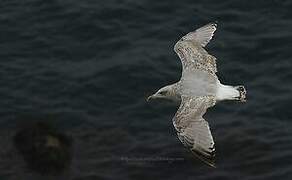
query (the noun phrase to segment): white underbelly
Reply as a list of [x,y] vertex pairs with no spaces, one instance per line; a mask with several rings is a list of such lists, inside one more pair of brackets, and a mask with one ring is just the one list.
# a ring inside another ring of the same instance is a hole
[[202,96],[211,95],[215,96],[217,91],[217,78],[204,71],[198,71],[200,70],[197,71],[184,74],[184,75],[180,83],[181,83],[181,91],[182,95],[191,96]]

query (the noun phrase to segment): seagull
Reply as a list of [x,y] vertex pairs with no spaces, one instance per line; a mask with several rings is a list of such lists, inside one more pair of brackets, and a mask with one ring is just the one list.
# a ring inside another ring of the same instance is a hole
[[215,167],[215,144],[207,121],[203,117],[207,110],[207,109],[224,100],[234,100],[242,102],[246,102],[246,91],[243,85],[235,86],[225,85],[220,82],[216,74],[217,70],[216,63],[216,58],[208,53],[204,48],[212,38],[217,27],[217,23],[210,23],[198,29],[183,36],[174,46],[174,50],[181,60],[182,66],[182,72],[181,79],[175,83],[161,88],[155,93],[147,98],[147,101],[154,99],[168,99],[182,102],[181,103],[172,121],[180,141],[199,159],[212,167]]

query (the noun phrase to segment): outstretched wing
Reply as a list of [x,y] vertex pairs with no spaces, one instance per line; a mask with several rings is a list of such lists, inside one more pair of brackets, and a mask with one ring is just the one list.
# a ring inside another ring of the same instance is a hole
[[185,146],[191,150],[193,154],[206,163],[211,166],[215,168],[215,150],[213,138],[207,121],[205,121],[202,117],[208,108],[215,105],[215,100],[213,96],[205,96],[193,98],[182,96],[181,104],[173,119],[173,123],[177,133],[180,140]]
[[183,37],[181,38],[184,40],[190,40],[195,41],[203,47],[205,47],[209,42],[212,38],[217,27],[217,24],[213,23],[210,23],[194,31],[189,33]]
[[198,69],[206,72],[216,77],[215,73],[217,72],[216,63],[216,58],[208,53],[203,47],[212,39],[214,32],[216,29],[216,24],[209,24],[200,28],[193,32],[188,33],[188,34],[183,37],[175,44],[174,49],[174,50],[178,55],[181,60],[183,68],[183,76],[185,70],[189,69],[195,71],[193,70],[198,70]]

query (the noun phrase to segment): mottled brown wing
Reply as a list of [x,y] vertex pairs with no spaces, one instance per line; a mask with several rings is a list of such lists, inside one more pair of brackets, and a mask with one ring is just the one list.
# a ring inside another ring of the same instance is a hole
[[215,23],[210,23],[203,26],[201,27],[192,32],[191,32],[181,38],[184,40],[191,40],[195,41],[203,47],[205,47],[207,45],[214,35],[214,31],[215,32],[217,28],[217,24]]
[[190,149],[193,154],[206,163],[211,166],[215,168],[215,150],[213,138],[207,121],[204,120],[202,116],[203,116],[207,109],[215,104],[214,96],[205,96],[201,97],[193,98],[182,96],[181,104],[178,110],[173,119],[173,123],[180,141],[188,148]]
[[208,53],[202,46],[206,45],[213,36],[213,34],[216,29],[213,23],[208,25],[204,26],[193,32],[189,33],[185,36],[180,39],[174,46],[174,50],[178,55],[181,60],[183,68],[183,74],[185,70],[202,70],[207,72],[211,74],[215,77],[216,77],[215,73],[217,72],[216,63],[216,58]]

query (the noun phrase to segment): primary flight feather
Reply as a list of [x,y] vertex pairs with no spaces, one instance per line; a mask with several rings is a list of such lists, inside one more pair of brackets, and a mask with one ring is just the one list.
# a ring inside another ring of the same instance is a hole
[[174,49],[181,61],[182,65],[182,74],[181,78],[178,82],[164,87],[160,89],[154,94],[148,97],[148,100],[158,98],[163,98],[176,100],[180,100],[181,102],[180,106],[173,119],[173,124],[177,132],[178,137],[183,144],[197,157],[209,165],[215,167],[215,144],[207,121],[202,118],[208,108],[213,106],[218,102],[224,100],[237,100],[242,102],[246,101],[246,91],[244,86],[237,86],[223,85],[221,83],[216,75],[217,70],[216,63],[216,58],[208,53],[204,48],[212,38],[217,27],[216,23],[210,23],[184,36],[175,44]]

